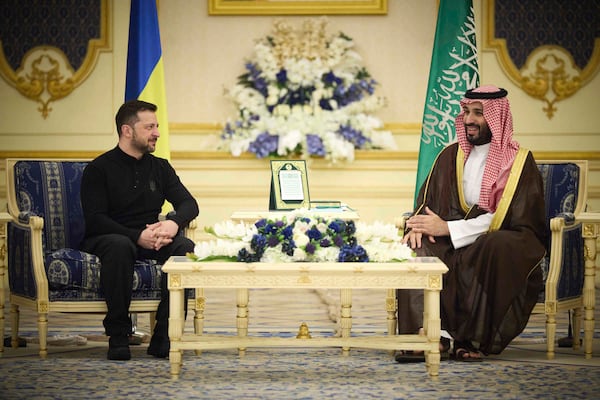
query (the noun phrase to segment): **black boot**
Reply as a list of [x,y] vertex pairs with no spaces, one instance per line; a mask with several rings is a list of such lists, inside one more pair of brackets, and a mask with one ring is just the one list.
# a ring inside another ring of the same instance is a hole
[[170,350],[170,343],[168,335],[168,322],[162,320],[158,320],[153,333],[149,346],[147,350],[147,354],[151,355],[158,358],[167,358]]
[[147,350],[147,354],[151,355],[158,358],[164,358],[168,357],[170,349],[170,342],[168,336],[157,335],[156,332],[152,337],[149,346]]
[[129,340],[127,335],[117,335],[109,337],[109,348],[107,354],[107,359],[112,360],[131,360],[131,353],[129,347]]

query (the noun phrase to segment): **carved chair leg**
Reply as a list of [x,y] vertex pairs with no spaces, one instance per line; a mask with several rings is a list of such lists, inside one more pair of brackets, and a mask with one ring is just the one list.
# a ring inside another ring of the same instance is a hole
[[19,320],[19,306],[11,303],[11,309],[10,313],[11,317],[11,348],[18,348],[18,342]]
[[38,323],[39,345],[40,347],[39,354],[42,359],[46,358],[48,353],[47,348],[48,321],[48,313],[40,312],[38,314]]
[[578,350],[580,347],[580,335],[582,315],[582,311],[581,306],[573,310],[572,322],[573,328],[573,349]]
[[143,341],[143,339],[145,335],[144,333],[139,331],[137,326],[138,322],[138,313],[134,312],[135,313],[130,313],[130,317],[132,324],[132,328],[130,333],[129,342],[130,345],[141,345]]
[[156,312],[151,312],[149,313],[150,321],[150,333],[152,334],[154,331],[156,324]]
[[546,316],[546,329],[547,351],[547,359],[554,359],[555,355],[555,346],[556,324],[556,319],[554,313],[547,313]]

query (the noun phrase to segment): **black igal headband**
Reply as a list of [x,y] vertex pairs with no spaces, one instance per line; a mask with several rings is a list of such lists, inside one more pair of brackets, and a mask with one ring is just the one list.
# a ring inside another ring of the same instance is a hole
[[496,99],[504,97],[506,97],[508,93],[505,89],[501,88],[496,92],[475,92],[476,89],[472,89],[467,91],[465,94],[465,98],[470,99]]

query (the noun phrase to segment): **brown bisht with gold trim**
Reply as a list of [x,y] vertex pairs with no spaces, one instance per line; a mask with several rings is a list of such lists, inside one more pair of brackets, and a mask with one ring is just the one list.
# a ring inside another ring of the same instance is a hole
[[[435,244],[424,238],[422,247],[416,251],[419,256],[429,255],[438,256],[450,269],[444,276],[441,304],[442,329],[447,330],[455,340],[477,342],[483,354],[498,354],[525,328],[542,286],[542,272],[539,264],[544,256],[547,231],[545,216],[543,184],[541,176],[531,153],[521,148],[517,153],[503,194],[497,208],[488,233],[481,236],[472,244],[455,250],[449,237],[436,237]],[[464,200],[462,182],[464,154],[456,142],[444,149],[438,157],[427,180],[419,192],[417,214],[427,206],[445,221],[472,218],[486,212],[475,206],[469,209]],[[399,290],[398,297],[400,333],[415,333],[422,324],[422,299],[415,291]]]

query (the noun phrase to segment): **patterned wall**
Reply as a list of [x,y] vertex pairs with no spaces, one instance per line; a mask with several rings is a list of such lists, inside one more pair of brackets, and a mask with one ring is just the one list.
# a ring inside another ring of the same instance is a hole
[[95,38],[100,40],[101,20],[101,0],[61,0],[47,1],[25,0],[3,0],[0,4],[0,38],[7,63],[15,70],[20,66],[24,56],[31,49],[38,46],[53,46],[63,51],[75,71],[80,68],[87,53],[89,41]]
[[495,0],[495,36],[506,40],[507,47],[510,57],[519,69],[523,67],[528,56],[537,47],[550,44],[562,46],[572,55],[576,65],[582,69],[589,63],[594,49],[595,39],[600,37],[600,0],[523,0],[519,1],[511,0]]
[[45,119],[52,109],[50,103],[66,97],[87,78],[95,66],[99,52],[110,48],[108,39],[109,33],[110,7],[107,0],[1,0],[0,5],[0,75],[21,94],[39,104],[38,109]]
[[562,0],[487,0],[485,18],[487,28],[485,46],[497,52],[500,65],[506,74],[510,78],[528,95],[543,102],[542,109],[550,120],[558,111],[557,103],[574,95],[594,77],[600,67],[600,0],[580,0],[576,1]]

